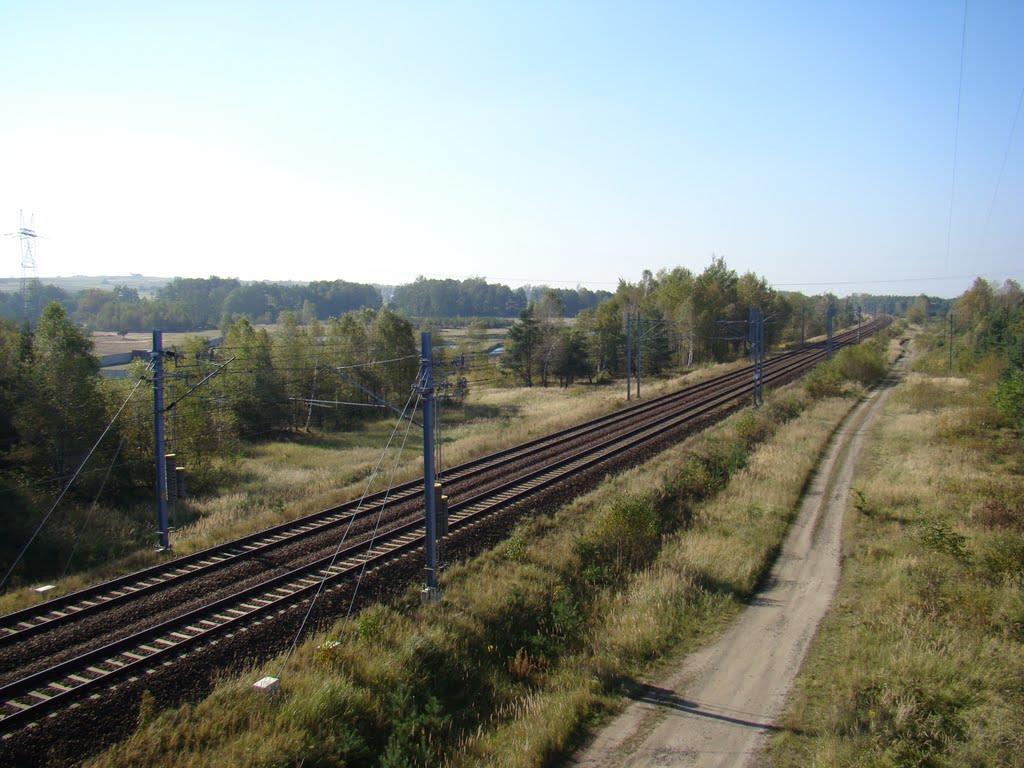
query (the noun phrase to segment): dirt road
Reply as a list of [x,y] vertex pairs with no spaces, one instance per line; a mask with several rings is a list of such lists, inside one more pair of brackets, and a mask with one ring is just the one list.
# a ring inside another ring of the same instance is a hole
[[586,768],[661,766],[737,767],[755,765],[764,740],[780,712],[818,625],[827,611],[839,581],[841,530],[855,464],[865,442],[865,435],[892,389],[883,386],[858,405],[833,436],[770,575],[751,603],[716,643],[690,656],[658,683],[642,687],[624,712],[598,733],[593,743],[570,761],[570,765]]

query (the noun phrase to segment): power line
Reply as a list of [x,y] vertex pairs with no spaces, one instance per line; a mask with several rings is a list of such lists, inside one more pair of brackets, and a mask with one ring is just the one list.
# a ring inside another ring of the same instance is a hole
[[[406,426],[406,430],[388,480],[388,487],[378,513],[370,539],[367,555],[363,560],[351,595],[346,617],[350,616],[355,604],[358,591],[369,560],[368,554],[373,548],[390,494],[394,484],[395,475],[398,469],[413,422],[411,417]],[[415,413],[420,401],[420,396],[418,392],[411,412]]]
[[381,455],[368,478],[356,509],[350,514],[348,522],[340,538],[329,564],[325,570],[317,589],[312,597],[308,608],[286,656],[289,656],[293,652],[327,580],[344,543],[359,512],[362,508],[364,501],[397,432],[416,393],[415,388],[410,394],[395,425],[390,434]]
[[145,379],[141,377],[118,409],[68,482],[64,487],[43,518],[37,526],[20,552],[13,562],[4,576],[0,581],[0,590],[5,585],[14,570],[44,526],[82,470],[111,428],[123,410]]
[[943,281],[967,279],[972,279],[978,277],[996,278],[1024,274],[1024,270],[1007,270],[982,276],[977,273],[954,275],[930,276],[878,279],[848,280],[836,280],[813,282],[774,283],[775,286],[786,287],[813,286],[881,284],[929,281]]
[[105,472],[103,480],[75,536],[72,547],[65,564],[60,579],[64,579],[68,572],[82,535],[89,523],[98,505],[99,500],[104,490],[122,449],[125,445],[126,439],[122,437],[116,449],[113,457]]
[[948,274],[950,267],[951,233],[957,172],[959,131],[964,63],[966,29],[967,21],[967,0],[964,1],[958,85],[957,94],[953,157],[953,166],[947,228],[946,251],[946,271]]
[[419,355],[412,354],[390,359],[378,361],[376,360],[365,363],[339,366],[334,366],[335,370],[359,368],[386,364],[413,359],[418,359]]
[[982,244],[982,252],[987,242],[990,224],[1011,148],[1024,99],[1024,85],[1022,87],[1015,111],[997,179],[994,190],[992,199],[989,206],[983,231]]

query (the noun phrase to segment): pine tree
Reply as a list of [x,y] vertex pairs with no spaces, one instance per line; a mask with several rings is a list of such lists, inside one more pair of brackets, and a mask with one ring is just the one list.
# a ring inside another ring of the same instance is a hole
[[288,410],[282,385],[273,365],[272,343],[265,329],[255,330],[246,317],[234,322],[224,342],[236,357],[233,363],[228,391],[230,406],[235,417],[237,430],[241,436],[255,437],[279,429],[286,425]]
[[534,314],[534,306],[530,305],[520,313],[519,320],[513,323],[509,330],[509,341],[503,365],[527,386],[533,386],[534,360],[540,338],[540,329]]
[[39,471],[62,476],[73,470],[99,436],[105,425],[104,402],[99,390],[99,362],[91,353],[91,341],[69,319],[63,307],[54,301],[44,309],[33,335],[26,379],[27,389],[15,413],[15,426],[21,438],[26,462]]

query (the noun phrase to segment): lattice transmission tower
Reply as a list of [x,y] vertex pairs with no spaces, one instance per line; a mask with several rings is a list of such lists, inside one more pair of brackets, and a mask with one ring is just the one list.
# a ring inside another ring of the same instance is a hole
[[34,214],[30,214],[27,220],[23,211],[19,210],[19,219],[18,228],[15,232],[5,233],[5,237],[18,237],[20,249],[20,265],[21,269],[20,292],[24,319],[28,321],[32,316],[30,285],[34,280],[36,275],[35,242],[39,237],[34,224]]

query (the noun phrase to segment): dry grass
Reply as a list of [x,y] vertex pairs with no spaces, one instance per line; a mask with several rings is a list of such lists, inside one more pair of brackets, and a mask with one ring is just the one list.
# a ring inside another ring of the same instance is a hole
[[917,374],[901,385],[889,403],[857,472],[855,493],[844,531],[844,573],[834,609],[826,619],[811,650],[785,722],[789,729],[774,739],[770,756],[775,766],[1019,766],[1024,764],[1024,678],[1024,469],[1018,437],[994,426],[986,389],[976,379],[933,377]]
[[[151,346],[153,334],[144,332],[129,332],[124,337],[113,331],[94,331],[90,336],[93,346],[93,354],[100,356],[130,352],[134,350],[148,350]],[[183,343],[186,338],[197,336],[205,338],[214,338],[221,335],[220,331],[216,330],[206,331],[174,332],[164,332],[163,337],[163,345],[168,348]]]
[[[400,610],[375,606],[302,645],[291,659],[280,658],[221,684],[211,697],[197,704],[146,716],[144,724],[128,742],[92,760],[91,766],[166,765],[170,766],[319,764],[540,766],[571,749],[591,719],[614,708],[617,682],[646,670],[651,661],[692,648],[734,614],[781,539],[807,476],[834,427],[852,405],[851,398],[812,402],[798,390],[769,395],[770,406],[755,416],[741,413],[632,470],[619,474],[550,516],[528,517],[506,541],[484,554],[445,572],[445,602],[436,608],[419,607],[413,594]],[[250,680],[263,673],[280,675],[285,689],[275,702],[267,702],[248,691]],[[614,524],[633,549],[596,549],[597,533]],[[729,472],[740,475],[726,487]]]

